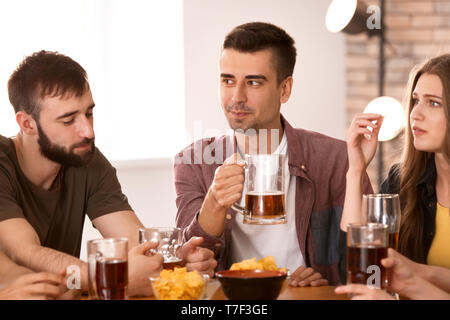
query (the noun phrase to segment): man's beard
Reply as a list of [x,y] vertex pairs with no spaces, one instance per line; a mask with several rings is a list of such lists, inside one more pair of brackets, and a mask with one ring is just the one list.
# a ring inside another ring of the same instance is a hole
[[[227,120],[230,126],[233,130],[246,131],[250,129],[250,131],[252,131],[251,129],[258,130],[260,126],[259,125],[256,121],[253,121],[249,123],[244,123],[245,119],[236,119],[228,118],[227,116]],[[252,109],[248,106],[243,104],[238,104],[240,105],[229,105],[225,106],[226,113],[227,112],[247,112],[251,114],[253,114],[254,113]]]
[[[42,155],[48,159],[64,166],[80,167],[85,165],[90,162],[95,152],[95,138],[90,139],[86,138],[80,143],[78,143],[70,147],[68,152],[64,147],[59,145],[52,143],[48,137],[42,129],[37,120],[36,122],[39,135],[38,140],[39,148]],[[73,150],[78,147],[88,145],[86,144],[90,144],[90,148],[85,153],[81,155],[77,155],[73,153]]]

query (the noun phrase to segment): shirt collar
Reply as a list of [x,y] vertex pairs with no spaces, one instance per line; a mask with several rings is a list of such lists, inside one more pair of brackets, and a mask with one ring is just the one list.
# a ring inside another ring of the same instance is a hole
[[[304,176],[306,177],[305,173],[307,172],[308,164],[305,157],[307,152],[301,147],[305,145],[302,142],[302,135],[295,132],[295,130],[285,118],[281,113],[280,115],[281,119],[281,123],[283,127],[284,131],[283,135],[286,137],[287,145],[287,153],[289,169],[291,174],[297,176]],[[228,143],[233,143],[235,152],[239,152],[237,146],[237,142],[233,133],[232,135],[227,135],[225,139],[228,140]],[[232,155],[225,154],[224,159]]]

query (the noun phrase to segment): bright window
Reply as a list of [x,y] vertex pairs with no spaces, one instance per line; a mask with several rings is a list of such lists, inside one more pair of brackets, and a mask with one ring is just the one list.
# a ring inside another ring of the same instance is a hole
[[172,157],[185,144],[184,99],[183,5],[181,0],[160,1],[136,0],[28,0],[0,1],[0,33],[1,37],[0,66],[0,135],[14,136],[18,130],[12,107],[9,102],[6,89],[7,81],[12,72],[25,56],[42,49],[60,52],[71,57],[82,65],[87,72],[95,103],[94,120],[97,147],[111,160],[122,160]]

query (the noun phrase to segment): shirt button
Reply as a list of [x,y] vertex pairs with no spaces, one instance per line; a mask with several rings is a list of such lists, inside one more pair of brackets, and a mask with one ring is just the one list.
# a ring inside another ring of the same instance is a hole
[[227,214],[226,217],[227,220],[230,220],[232,218],[231,214]]
[[301,169],[305,171],[306,169],[307,168],[303,165],[301,165]]
[[428,207],[433,207],[433,203],[430,202],[428,205],[430,206]]

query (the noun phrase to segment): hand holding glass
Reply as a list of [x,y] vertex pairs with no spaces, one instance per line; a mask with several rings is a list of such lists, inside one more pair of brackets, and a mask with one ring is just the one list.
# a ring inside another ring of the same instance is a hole
[[139,244],[148,241],[153,241],[158,242],[158,246],[156,249],[152,249],[150,252],[160,254],[164,257],[163,269],[174,269],[174,267],[182,267],[183,265],[181,248],[183,243],[182,238],[182,231],[180,228],[170,227],[154,227],[152,228],[145,228],[139,230]]

